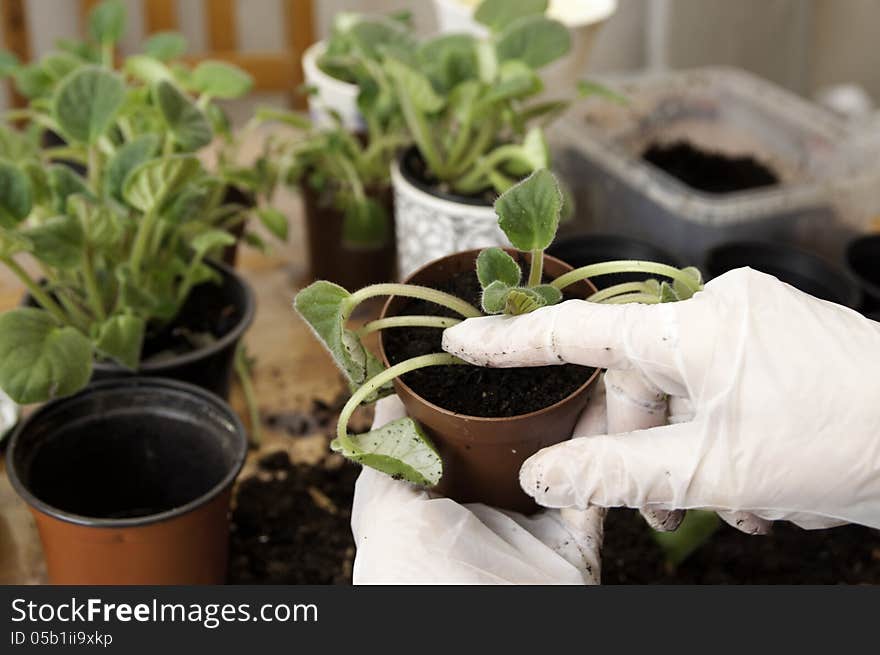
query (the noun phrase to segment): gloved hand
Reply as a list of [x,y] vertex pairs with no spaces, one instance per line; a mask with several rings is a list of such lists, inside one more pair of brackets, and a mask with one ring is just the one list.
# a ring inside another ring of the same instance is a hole
[[880,528],[880,325],[846,308],[808,296],[766,274],[740,268],[715,279],[688,301],[657,305],[607,305],[570,301],[523,316],[474,318],[444,332],[444,349],[473,363],[492,366],[531,366],[567,362],[633,372],[658,390],[671,395],[671,415],[693,414],[691,420],[627,433],[579,438],[542,450],[527,461],[521,472],[521,486],[546,507],[628,506],[665,509],[704,508],[727,511],[747,511],[767,520],[788,519],[804,527],[826,527],[848,521]]
[[[599,580],[603,509],[597,508],[542,511],[530,517],[477,504],[461,505],[365,467],[356,483],[352,519],[352,528],[357,549],[353,572],[353,583],[359,584],[597,584]],[[395,395],[377,402],[374,425],[379,426],[405,415],[404,407]],[[581,419],[580,428],[586,433],[593,434],[600,418],[588,410]],[[604,403],[593,405],[602,409]]]

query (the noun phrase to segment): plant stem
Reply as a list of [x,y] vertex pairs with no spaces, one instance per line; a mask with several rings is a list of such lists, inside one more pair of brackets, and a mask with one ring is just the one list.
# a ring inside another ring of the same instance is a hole
[[529,272],[528,285],[530,287],[535,287],[541,284],[543,273],[543,250],[539,249],[531,250],[530,274]]
[[366,382],[354,392],[341,411],[337,425],[337,439],[351,449],[356,449],[348,437],[347,428],[350,419],[355,410],[367,397],[393,379],[412,371],[431,366],[458,365],[467,364],[464,361],[452,355],[444,353],[435,353],[411,358],[382,371]]
[[97,318],[102,321],[106,320],[107,316],[104,307],[100,291],[97,284],[92,258],[90,252],[86,252],[84,260],[83,271],[87,295],[91,306]]
[[365,287],[354,293],[348,298],[346,310],[343,314],[343,323],[347,320],[354,308],[363,301],[372,297],[381,296],[401,296],[426,300],[450,309],[467,318],[472,318],[482,316],[481,312],[468,303],[450,294],[424,286],[395,283],[384,283]]
[[361,338],[373,332],[388,328],[399,327],[410,327],[449,328],[461,322],[460,320],[451,318],[434,316],[404,315],[406,316],[397,316],[371,321],[356,331],[357,336]]
[[615,296],[632,292],[638,292],[642,293],[647,292],[647,288],[644,282],[630,282],[618,284],[596,292],[587,298],[588,301],[597,303],[605,301]]
[[674,267],[653,262],[634,260],[618,260],[620,261],[603,262],[582,267],[564,274],[550,284],[560,290],[576,282],[593,277],[617,273],[646,273],[664,276],[679,281],[684,284],[695,292],[700,290],[700,285],[695,284],[694,280],[687,274]]
[[262,430],[259,413],[259,409],[247,359],[247,350],[243,343],[239,343],[236,351],[235,360],[235,370],[241,384],[248,411],[251,430],[251,441],[255,446],[259,446],[262,442]]
[[618,295],[604,301],[607,304],[622,304],[633,303],[658,304],[661,300],[655,295],[644,293],[627,293],[625,294]]
[[10,257],[3,257],[2,262],[24,283],[30,294],[39,305],[48,312],[61,324],[67,324],[70,322],[59,305],[42,288],[15,260]]
[[148,244],[149,236],[157,219],[158,215],[154,208],[145,214],[138,227],[134,242],[130,259],[130,264],[134,282],[137,283],[140,276],[140,266]]

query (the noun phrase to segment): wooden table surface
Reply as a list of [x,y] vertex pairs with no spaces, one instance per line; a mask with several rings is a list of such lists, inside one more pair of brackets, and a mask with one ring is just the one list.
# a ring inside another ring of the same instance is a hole
[[[292,410],[307,410],[313,397],[327,401],[337,396],[344,386],[333,363],[292,309],[292,300],[296,291],[306,282],[307,266],[300,201],[296,196],[285,192],[275,202],[291,219],[290,235],[287,244],[274,245],[266,255],[249,249],[240,249],[238,268],[256,290],[258,307],[255,321],[245,338],[250,355],[256,358],[253,380],[261,412],[265,415]],[[14,492],[0,461],[0,584],[33,584],[46,582],[45,568],[35,526],[27,508]],[[326,455],[328,441],[323,433],[293,439],[263,424],[264,440],[259,451],[251,451],[242,478],[252,473],[257,459],[267,452],[285,449],[295,462],[314,463]],[[15,307],[22,294],[22,286],[4,269],[0,274],[0,311]],[[240,391],[236,386],[230,402],[247,424],[245,407]]]

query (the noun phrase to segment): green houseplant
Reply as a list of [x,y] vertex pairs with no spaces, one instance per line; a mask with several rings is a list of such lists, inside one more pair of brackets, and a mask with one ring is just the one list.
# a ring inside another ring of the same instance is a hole
[[[295,307],[335,359],[351,384],[354,394],[341,412],[333,448],[354,460],[418,484],[434,486],[443,478],[443,460],[430,437],[448,451],[451,434],[444,432],[443,421],[433,423],[427,432],[417,420],[407,417],[362,435],[348,434],[347,424],[356,406],[392,392],[392,380],[412,415],[425,417],[418,403],[410,403],[412,389],[399,383],[399,378],[428,367],[462,367],[465,363],[450,354],[435,351],[390,365],[388,345],[383,331],[383,363],[365,347],[361,338],[374,331],[448,328],[462,319],[490,313],[520,314],[560,302],[569,288],[594,276],[626,272],[646,273],[668,277],[671,282],[648,281],[627,283],[592,293],[587,299],[596,302],[665,302],[687,298],[702,287],[699,272],[692,268],[680,269],[650,262],[628,261],[607,262],[564,272],[555,259],[556,275],[548,281],[544,266],[546,259],[543,252],[554,239],[562,207],[562,196],[554,177],[544,168],[502,194],[495,203],[499,224],[515,250],[507,251],[495,247],[469,254],[467,275],[478,280],[480,309],[472,302],[445,291],[417,284],[379,284],[351,292],[325,281],[316,282],[296,295]],[[346,324],[357,304],[376,295],[427,301],[434,310],[421,315],[405,313],[389,314],[387,305],[382,317],[353,332]],[[530,453],[517,448],[504,475],[508,478],[507,487],[517,491],[516,469]],[[577,416],[576,408],[568,408],[568,418],[555,424],[559,440],[569,437]],[[570,395],[583,394],[592,378],[589,371],[581,371]],[[450,258],[444,258],[421,270],[418,277],[433,267],[448,268],[437,275],[449,277]],[[467,394],[480,399],[480,388],[468,387]],[[510,431],[510,427],[497,424],[488,432]],[[503,504],[519,508],[517,494]],[[449,375],[450,368],[438,368],[434,376]],[[553,407],[564,405],[567,398],[555,398]],[[496,498],[467,498],[489,502]],[[417,339],[414,332],[407,339]],[[519,416],[508,413],[512,420]],[[509,452],[509,443],[502,448]]]

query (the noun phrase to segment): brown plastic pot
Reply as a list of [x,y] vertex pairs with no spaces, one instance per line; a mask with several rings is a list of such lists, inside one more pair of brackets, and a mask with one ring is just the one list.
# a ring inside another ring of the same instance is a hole
[[9,478],[17,493],[26,501],[37,523],[51,584],[125,585],[146,584],[219,584],[225,581],[228,551],[229,509],[232,485],[244,462],[248,444],[242,425],[230,407],[214,395],[192,385],[160,378],[130,378],[96,383],[76,395],[45,404],[19,426],[12,438],[6,460]]
[[306,226],[311,278],[330,281],[352,291],[374,283],[390,282],[397,279],[396,264],[396,244],[394,234],[394,220],[393,197],[390,187],[370,192],[370,196],[384,207],[391,223],[387,242],[383,247],[362,249],[349,247],[343,242],[342,231],[344,218],[342,212],[331,204],[328,198],[306,184],[302,188],[306,221]]
[[[433,404],[421,397],[399,378],[394,380],[395,389],[410,415],[424,427],[440,453],[443,463],[443,477],[435,491],[461,503],[478,502],[529,514],[538,508],[530,497],[523,492],[519,483],[519,470],[524,461],[539,450],[570,438],[578,418],[588,402],[592,387],[598,376],[597,369],[584,384],[569,396],[549,407],[523,415],[499,418],[476,417],[455,413]],[[451,255],[432,262],[414,272],[405,282],[432,287],[463,271],[474,271],[478,249]],[[553,280],[572,268],[560,260],[545,255],[544,270],[546,276]],[[596,291],[591,282],[583,281],[566,288],[566,295],[573,298],[585,298]],[[392,296],[384,306],[381,316],[396,316],[402,309],[407,299]],[[386,366],[390,365],[385,351],[384,340],[380,339],[381,356]],[[520,255],[527,264],[529,255]]]

